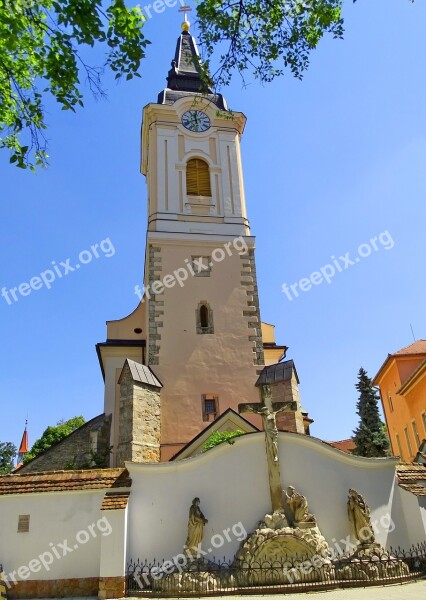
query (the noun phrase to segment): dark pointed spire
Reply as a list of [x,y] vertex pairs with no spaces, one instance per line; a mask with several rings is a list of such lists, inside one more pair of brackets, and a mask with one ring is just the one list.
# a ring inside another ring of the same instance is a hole
[[[168,74],[167,81],[167,87],[172,90],[177,91],[196,92],[200,92],[202,86],[200,60],[200,56],[194,39],[190,34],[188,30],[184,29],[177,42],[175,57],[172,63],[172,67]],[[210,88],[207,92],[211,93]]]
[[178,99],[187,95],[202,94],[206,96],[221,109],[226,110],[226,104],[221,94],[214,94],[210,88],[205,89],[201,76],[201,60],[195,39],[191,35],[189,31],[189,23],[186,19],[182,25],[182,32],[177,41],[175,56],[171,64],[172,68],[169,70],[167,78],[167,88],[159,94],[158,102],[162,104],[167,104],[175,102]]

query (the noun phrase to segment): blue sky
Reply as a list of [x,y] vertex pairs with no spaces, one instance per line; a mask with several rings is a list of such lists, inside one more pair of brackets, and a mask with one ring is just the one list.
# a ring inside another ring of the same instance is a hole
[[[248,119],[242,145],[248,210],[253,233],[257,236],[257,260],[262,320],[276,325],[277,342],[289,345],[288,357],[296,361],[303,404],[315,420],[311,434],[328,440],[347,439],[357,424],[355,383],[360,365],[374,376],[387,354],[412,342],[411,323],[417,338],[426,338],[425,294],[426,142],[426,39],[424,32],[426,5],[420,0],[359,0],[355,5],[348,1],[345,11],[346,32],[344,41],[324,39],[311,58],[311,65],[302,82],[288,75],[264,87],[253,81],[244,89],[237,75],[228,89],[223,90],[231,108],[244,112]],[[144,177],[139,173],[139,143],[141,110],[163,88],[180,30],[180,16],[174,8],[147,20],[146,35],[152,42],[141,70],[142,79],[118,85],[107,77],[108,101],[95,102],[86,89],[85,109],[75,114],[63,112],[47,101],[50,168],[35,175],[9,166],[7,156],[1,156],[0,287],[12,288],[53,267],[70,258],[73,265],[80,252],[107,239],[97,258],[73,272],[10,305],[0,297],[2,441],[18,443],[28,414],[31,444],[48,424],[83,413],[87,419],[103,411],[103,383],[94,344],[106,338],[105,320],[123,318],[137,306],[134,286],[142,280],[146,221],[146,193]],[[322,269],[329,273],[334,260],[335,275],[329,284],[325,281],[289,297],[282,290],[282,284],[309,286],[301,280]],[[353,265],[338,257],[347,255]]]

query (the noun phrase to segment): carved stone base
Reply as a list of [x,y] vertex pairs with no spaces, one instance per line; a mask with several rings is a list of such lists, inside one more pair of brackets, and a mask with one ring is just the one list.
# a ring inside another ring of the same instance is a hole
[[[326,581],[333,577],[334,571],[330,559],[330,552],[327,542],[314,522],[303,524],[294,528],[288,526],[273,528],[266,526],[271,524],[271,515],[267,515],[254,532],[247,539],[242,542],[234,561],[234,565],[239,583],[244,585],[283,584],[299,581]],[[279,524],[278,513],[274,513],[274,523]]]
[[393,577],[409,576],[409,568],[407,564],[401,560],[393,556],[377,543],[370,544],[359,544],[355,551],[335,561],[334,561],[336,577],[337,580],[356,580],[373,581],[383,579],[388,580]]
[[[222,589],[221,585],[221,581],[218,575],[213,572],[203,571],[198,572],[194,571],[177,572],[170,574],[155,582],[154,591],[159,591],[165,593],[171,593],[175,594],[182,593],[191,593],[198,594],[212,592]],[[234,586],[236,582],[232,581],[230,587]]]

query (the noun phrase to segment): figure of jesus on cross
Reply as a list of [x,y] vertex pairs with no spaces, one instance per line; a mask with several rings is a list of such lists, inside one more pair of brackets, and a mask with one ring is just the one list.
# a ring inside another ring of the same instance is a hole
[[296,410],[295,402],[272,402],[271,388],[268,384],[260,385],[262,399],[262,403],[245,403],[237,405],[240,413],[248,412],[252,412],[261,416],[265,433],[265,439],[269,478],[272,508],[273,512],[280,512],[284,510],[283,504],[278,449],[278,430],[276,420],[276,415],[281,412]]

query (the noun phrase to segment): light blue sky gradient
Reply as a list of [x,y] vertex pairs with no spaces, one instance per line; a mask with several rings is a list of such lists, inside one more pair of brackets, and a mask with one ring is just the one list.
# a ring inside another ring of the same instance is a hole
[[[312,57],[311,66],[301,83],[289,75],[263,87],[253,81],[244,89],[237,75],[225,95],[231,108],[244,112],[248,119],[242,147],[248,210],[253,232],[257,237],[257,260],[262,320],[276,325],[277,342],[288,345],[300,376],[302,401],[314,421],[311,434],[327,440],[347,439],[357,424],[355,383],[360,365],[373,376],[388,354],[412,342],[410,322],[418,338],[426,337],[425,295],[426,89],[426,4],[421,0],[360,0],[347,3],[345,41],[324,39]],[[155,16],[146,23],[146,35],[152,42],[141,70],[142,79],[117,85],[107,77],[108,101],[95,102],[87,91],[84,109],[75,114],[60,111],[53,103],[47,102],[51,163],[49,169],[34,175],[9,166],[4,151],[1,156],[0,287],[15,287],[70,257],[74,265],[80,252],[109,237],[116,253],[108,258],[103,254],[80,269],[10,305],[0,297],[2,441],[19,443],[27,414],[32,443],[48,424],[83,413],[87,420],[103,411],[103,383],[94,344],[106,338],[105,320],[123,318],[137,306],[133,287],[142,280],[146,225],[146,187],[139,169],[141,109],[163,89],[181,25],[176,8]],[[323,283],[289,301],[281,286],[295,284],[348,251],[353,260],[359,246],[387,230],[395,244],[388,251],[383,247]]]

